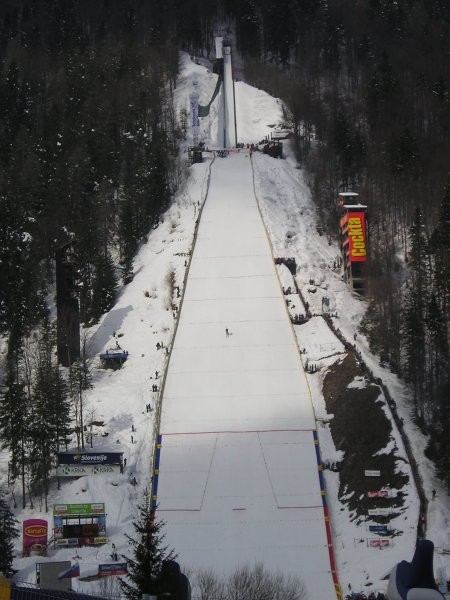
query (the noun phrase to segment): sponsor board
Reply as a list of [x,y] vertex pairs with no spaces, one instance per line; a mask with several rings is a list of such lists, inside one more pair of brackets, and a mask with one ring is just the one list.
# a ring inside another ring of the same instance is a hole
[[393,513],[391,508],[376,508],[374,509],[369,509],[367,513],[371,516],[387,516]]
[[365,213],[363,212],[347,212],[348,222],[348,237],[350,246],[350,250],[349,254],[351,262],[364,262],[367,258],[366,236]]
[[89,452],[75,453],[65,452],[63,453],[57,453],[58,463],[60,465],[97,465],[102,464],[117,465],[121,463],[123,453],[112,452],[96,453]]
[[390,540],[388,539],[370,539],[369,542],[369,546],[372,547],[385,547],[390,546]]
[[105,507],[104,503],[85,503],[81,504],[58,504],[54,505],[53,515],[80,515],[105,514]]
[[37,554],[42,555],[46,553],[48,530],[48,524],[46,520],[42,519],[32,519],[23,520],[23,556],[28,556],[31,554],[35,555]]
[[98,567],[98,573],[99,577],[102,577],[116,575],[122,575],[127,574],[127,563],[110,563],[108,564],[100,564]]
[[57,467],[56,474],[59,477],[71,477],[92,475],[105,474],[109,474],[120,473],[120,465],[105,465],[81,465],[77,466],[73,465],[60,465]]
[[78,538],[62,538],[55,540],[55,544],[57,547],[60,546],[74,546],[78,545]]
[[377,491],[369,491],[367,492],[367,496],[370,498],[385,497],[389,497],[389,491],[387,490],[379,490]]
[[62,538],[55,540],[55,545],[58,547],[76,546],[83,545],[97,545],[104,544],[108,542],[108,538],[103,536],[102,537],[88,538],[85,537],[81,538]]

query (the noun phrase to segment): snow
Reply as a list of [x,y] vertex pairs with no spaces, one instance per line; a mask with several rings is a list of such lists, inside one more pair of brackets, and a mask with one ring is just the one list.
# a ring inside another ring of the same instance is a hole
[[[450,549],[449,498],[424,453],[427,440],[410,419],[411,396],[408,387],[371,355],[366,338],[360,333],[353,339],[367,304],[349,292],[335,263],[340,249],[317,230],[322,230],[303,174],[285,140],[285,161],[242,150],[221,159],[205,151],[203,163],[190,166],[188,178],[156,229],[150,232],[135,261],[133,282],[122,288],[114,308],[86,333],[94,367],[94,388],[85,395],[86,413],[105,424],[94,433],[93,451],[123,452],[128,461],[124,473],[61,480],[61,488],[52,485],[47,512],[43,503],[14,511],[19,521],[29,517],[47,518],[52,528],[52,508],[55,503],[106,502],[108,545],[97,547],[49,549],[48,558],[21,557],[21,538],[17,541],[16,580],[35,582],[35,562],[76,559],[84,573],[110,560],[113,542],[119,557],[131,554],[125,534],[134,535],[132,523],[150,485],[158,406],[162,409],[161,431],[163,436],[158,494],[159,512],[166,521],[167,542],[177,550],[182,566],[214,566],[219,574],[262,559],[269,566],[302,575],[312,598],[334,598],[329,564],[323,556],[327,544],[312,430],[317,428],[322,459],[332,463],[343,459],[333,443],[321,387],[327,366],[343,359],[345,349],[322,318],[324,295],[335,326],[348,341],[355,344],[375,377],[380,377],[396,402],[429,498],[434,488],[438,493],[427,509],[428,538],[435,542],[435,570],[450,579],[450,556],[441,552]],[[412,484],[406,489],[403,509],[390,524],[402,532],[388,548],[370,548],[369,521],[359,522],[338,499],[339,473],[324,471],[338,577],[343,590],[386,591],[386,575],[399,560],[413,558],[419,507],[417,494]],[[236,83],[236,115],[239,142],[255,143],[270,135],[274,127],[283,128],[281,102],[241,81]],[[217,77],[183,53],[175,102],[178,111],[189,106],[189,94],[196,88],[202,105],[208,102]],[[210,116],[200,120],[200,137],[210,149],[220,145],[220,94],[211,107]],[[296,283],[313,316],[306,324],[292,326],[288,315],[305,314],[305,306],[295,290],[292,276],[284,265],[274,266],[273,257],[295,257],[297,265]],[[100,369],[99,354],[118,345],[130,355],[120,371]],[[0,453],[0,481],[19,501],[19,486],[7,488],[7,453]],[[395,422],[387,453],[396,445],[398,457],[406,456]],[[74,588],[95,593],[96,584],[74,580]],[[312,375],[301,367],[313,362],[319,369]],[[181,297],[170,286],[172,272]],[[399,468],[410,474],[409,464],[399,462]],[[360,387],[362,380],[355,380],[350,386]],[[292,294],[282,294],[290,285]]]

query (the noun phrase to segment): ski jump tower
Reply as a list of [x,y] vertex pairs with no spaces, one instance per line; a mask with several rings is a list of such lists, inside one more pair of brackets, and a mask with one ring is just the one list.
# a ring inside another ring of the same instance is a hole
[[231,50],[231,43],[225,39],[223,41],[223,78],[224,126],[224,147],[235,147],[237,142],[236,123],[235,96],[234,83],[232,73]]

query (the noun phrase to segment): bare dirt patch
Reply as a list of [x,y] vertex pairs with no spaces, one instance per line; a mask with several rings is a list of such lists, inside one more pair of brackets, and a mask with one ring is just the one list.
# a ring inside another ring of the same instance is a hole
[[[331,433],[336,448],[344,452],[344,457],[339,466],[340,482],[339,497],[355,514],[355,519],[360,520],[366,516],[368,508],[392,508],[394,513],[389,517],[370,517],[380,523],[387,523],[403,504],[403,494],[401,490],[408,481],[408,476],[397,472],[398,462],[405,460],[397,455],[397,447],[393,445],[389,453],[384,452],[391,441],[392,426],[383,409],[383,397],[381,388],[365,379],[360,383],[361,387],[347,387],[357,377],[364,377],[364,373],[354,354],[349,352],[343,361],[332,366],[324,379],[323,390],[327,411],[335,416],[330,422]],[[395,498],[368,498],[367,492],[381,489],[386,487],[398,491]],[[365,470],[380,470],[380,477],[367,477],[363,474]],[[381,451],[385,453],[376,454]]]

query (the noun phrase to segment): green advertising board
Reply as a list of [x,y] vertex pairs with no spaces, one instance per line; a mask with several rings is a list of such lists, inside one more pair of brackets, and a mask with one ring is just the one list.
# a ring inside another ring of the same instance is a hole
[[105,514],[105,507],[104,503],[84,503],[82,504],[58,504],[54,505],[53,514],[56,515],[82,515]]

